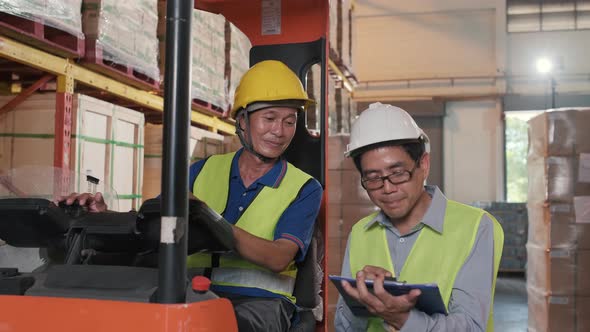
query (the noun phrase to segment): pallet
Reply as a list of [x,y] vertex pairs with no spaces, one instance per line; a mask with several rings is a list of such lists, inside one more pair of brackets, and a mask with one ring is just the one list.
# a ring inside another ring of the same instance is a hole
[[79,58],[83,57],[85,52],[84,39],[59,29],[44,24],[42,19],[38,18],[38,21],[34,21],[21,17],[2,12],[0,12],[0,33],[53,54],[68,58]]
[[[229,107],[225,109],[210,102],[202,100],[194,97],[191,101],[191,105],[193,110],[197,110],[202,113],[214,116],[221,118],[228,118],[230,113]],[[162,82],[159,95],[164,99],[164,85]]]
[[133,65],[117,63],[106,59],[104,55],[108,53],[97,43],[96,39],[86,37],[86,44],[85,55],[80,65],[93,69],[102,74],[119,80],[122,82],[140,89],[155,90],[160,90],[160,82],[136,70]]
[[192,99],[192,105],[205,113],[222,118],[227,118],[229,115],[229,109],[224,109],[209,102],[200,100],[201,99]]

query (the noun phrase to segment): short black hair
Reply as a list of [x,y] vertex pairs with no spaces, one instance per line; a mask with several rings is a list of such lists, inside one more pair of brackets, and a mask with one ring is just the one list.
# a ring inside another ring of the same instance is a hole
[[376,143],[362,148],[357,151],[353,154],[353,160],[356,167],[358,171],[362,174],[361,163],[361,156],[366,152],[380,147],[391,146],[401,146],[406,152],[410,157],[410,158],[416,162],[418,167],[421,158],[425,152],[425,144],[423,138],[418,140],[399,140]]

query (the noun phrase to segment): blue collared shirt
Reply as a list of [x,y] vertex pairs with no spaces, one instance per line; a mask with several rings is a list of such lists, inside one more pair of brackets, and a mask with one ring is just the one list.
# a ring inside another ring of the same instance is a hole
[[[299,262],[303,260],[312,238],[315,221],[319,211],[323,190],[318,180],[312,179],[305,184],[297,197],[285,211],[280,218],[275,229],[274,240],[283,238],[294,242],[300,248],[294,260]],[[246,188],[240,176],[238,164],[238,160],[244,148],[237,151],[232,161],[230,176],[229,194],[226,208],[222,215],[229,223],[236,224],[239,218],[265,186],[276,188],[280,185],[289,165],[286,160],[282,158],[265,174]],[[280,297],[276,294],[262,289],[224,286],[212,286],[212,290],[257,297]],[[192,191],[196,179],[203,167],[206,160],[201,160],[191,165],[189,172],[189,191]]]

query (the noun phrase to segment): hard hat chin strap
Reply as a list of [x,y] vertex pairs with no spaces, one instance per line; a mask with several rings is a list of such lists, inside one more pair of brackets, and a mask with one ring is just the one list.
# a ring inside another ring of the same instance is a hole
[[248,151],[258,157],[261,161],[265,163],[270,163],[275,159],[264,156],[253,149],[252,140],[251,134],[249,129],[247,132],[248,140],[245,139],[244,134],[245,130],[240,125],[240,117],[244,118],[246,128],[250,129],[249,112],[242,110],[236,118],[236,122],[235,126],[237,131],[235,132],[238,136],[242,145]]

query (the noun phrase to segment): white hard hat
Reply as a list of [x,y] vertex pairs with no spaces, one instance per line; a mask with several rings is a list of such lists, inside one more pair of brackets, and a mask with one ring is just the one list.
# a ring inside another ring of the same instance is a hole
[[428,137],[421,128],[419,128],[411,116],[401,108],[387,104],[383,104],[377,102],[369,105],[369,108],[362,112],[353,124],[351,130],[350,141],[344,154],[348,158],[356,150],[373,144],[391,141],[404,140],[417,140],[422,139],[425,145],[426,152],[430,152],[430,146]]

